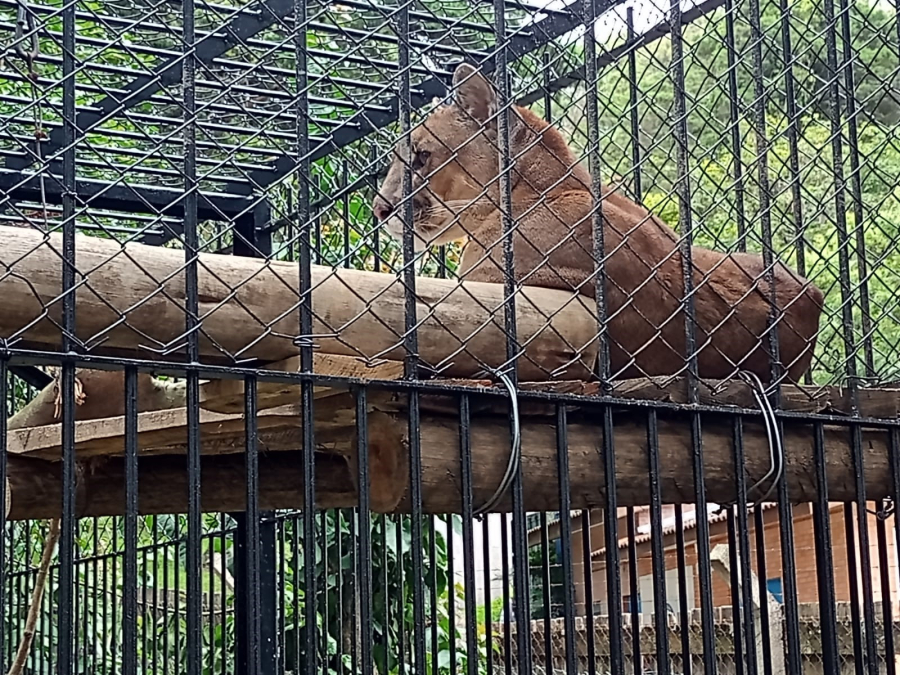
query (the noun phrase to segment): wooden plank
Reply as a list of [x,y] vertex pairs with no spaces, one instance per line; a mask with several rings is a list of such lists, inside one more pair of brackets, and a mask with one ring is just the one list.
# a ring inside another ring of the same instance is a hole
[[[357,380],[395,380],[403,377],[404,367],[402,362],[383,360],[370,365],[360,358],[316,352],[313,356],[313,372],[323,376],[350,378]],[[203,409],[221,413],[241,413],[244,409],[244,380],[212,380],[201,385],[200,405]],[[283,382],[257,381],[257,408],[261,410],[292,404],[300,400],[300,385]],[[264,370],[300,373],[300,356],[295,356],[281,361],[263,366]],[[338,387],[321,387],[314,387],[314,398],[319,399],[335,395],[346,390]]]
[[[185,408],[138,413],[138,447],[141,455],[180,454],[187,450],[187,416]],[[75,422],[75,450],[78,460],[99,456],[115,456],[124,454],[125,416]],[[246,434],[244,416],[240,414],[223,414],[201,409],[200,416],[201,452],[205,454],[239,453],[244,451]],[[259,432],[267,434],[261,450],[295,449],[300,446],[301,419],[299,405],[262,410],[258,417]],[[61,423],[10,430],[7,439],[8,454],[40,458],[47,460],[59,460],[61,455]],[[342,396],[333,396],[315,406],[315,418],[317,442],[326,447],[334,431],[354,427],[355,413],[352,397],[346,391]]]

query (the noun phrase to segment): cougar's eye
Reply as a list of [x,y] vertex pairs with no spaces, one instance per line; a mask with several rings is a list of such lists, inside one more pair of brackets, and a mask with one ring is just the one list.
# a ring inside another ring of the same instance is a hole
[[427,151],[421,150],[415,154],[413,162],[413,169],[417,170],[422,169],[429,158],[431,153]]

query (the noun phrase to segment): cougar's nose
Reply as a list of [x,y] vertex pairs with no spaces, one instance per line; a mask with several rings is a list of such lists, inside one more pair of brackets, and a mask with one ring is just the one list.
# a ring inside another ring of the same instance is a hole
[[389,218],[393,210],[393,206],[381,197],[377,197],[372,208],[376,219],[382,222]]

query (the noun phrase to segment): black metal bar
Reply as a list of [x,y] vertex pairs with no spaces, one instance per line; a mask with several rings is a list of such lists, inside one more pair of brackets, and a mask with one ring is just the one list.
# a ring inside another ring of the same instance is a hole
[[649,411],[647,417],[647,432],[650,493],[651,549],[654,614],[654,623],[656,655],[656,670],[659,675],[668,675],[671,671],[670,661],[668,607],[666,588],[666,566],[663,545],[662,509],[660,489],[660,465],[658,427],[656,411]]
[[[793,69],[794,55],[791,37],[791,7],[786,0],[778,0],[781,14],[781,27],[784,70],[785,101],[788,120],[787,134],[789,147],[788,165],[790,178],[792,210],[795,232],[796,265],[798,274],[805,277],[806,269],[805,225],[803,217],[803,204],[800,179],[799,142],[799,125],[800,119],[797,106]],[[811,373],[807,373],[804,380],[808,384],[812,382]]]
[[356,425],[357,441],[356,445],[358,468],[357,480],[359,496],[358,520],[359,525],[359,554],[357,558],[357,571],[359,582],[357,590],[359,594],[360,645],[361,667],[362,675],[372,675],[374,671],[373,660],[374,632],[372,622],[373,616],[373,593],[370,494],[370,480],[367,414],[367,391],[363,386],[355,389],[356,405]]
[[856,515],[859,539],[859,553],[860,569],[857,578],[861,583],[864,637],[865,661],[869,675],[877,675],[879,658],[875,641],[875,612],[874,607],[868,508],[866,501],[865,468],[863,458],[861,427],[854,425],[850,429],[850,438],[851,454],[856,481]]
[[740,126],[740,97],[737,81],[737,63],[738,57],[735,37],[734,24],[735,5],[733,0],[726,0],[725,5],[726,37],[726,44],[728,71],[729,118],[731,137],[731,152],[733,165],[734,187],[738,237],[737,248],[741,251],[746,250],[746,242],[747,230],[744,206],[744,194],[743,163],[741,149],[742,142]]
[[[79,178],[72,183],[79,202],[85,208],[93,208],[166,215],[177,218],[183,218],[185,193],[181,190],[152,186],[119,183],[113,184],[93,179]],[[239,215],[251,209],[256,201],[252,198],[244,196],[212,194],[202,192],[197,195],[198,203],[198,214],[202,219],[218,220]],[[26,175],[16,172],[0,170],[0,206],[14,199],[43,202],[40,175]],[[62,203],[68,191],[61,179],[47,174],[45,182],[46,197],[49,204]],[[172,237],[167,231],[166,235],[156,234],[146,236],[142,241],[153,245],[163,243]]]
[[834,0],[823,0],[823,11],[826,24],[826,60],[828,79],[828,102],[827,111],[830,123],[832,154],[832,176],[834,184],[834,198],[835,220],[839,249],[838,253],[839,265],[839,283],[841,298],[842,335],[844,344],[845,370],[851,390],[851,395],[855,395],[857,384],[857,348],[854,335],[853,296],[852,290],[849,251],[850,243],[846,222],[845,183],[841,122],[838,61],[836,40],[837,28],[834,12]]
[[[682,505],[676,505],[675,512],[676,555],[678,579],[679,613],[680,626],[690,626],[690,614],[687,604],[687,595],[686,554],[684,530],[684,517]],[[682,671],[683,675],[689,675],[693,672],[692,655],[690,640],[690,633],[687,629],[679,632],[682,661]]]
[[[850,192],[852,201],[856,234],[856,248],[860,318],[862,333],[863,361],[866,377],[871,379],[876,376],[874,357],[873,328],[869,290],[869,280],[866,239],[865,234],[865,214],[860,163],[859,136],[857,125],[857,107],[854,67],[855,56],[853,52],[850,21],[850,8],[846,0],[839,0],[839,8],[841,17],[842,47],[843,61],[841,65],[844,75],[846,110],[851,178]],[[873,663],[869,667],[877,667]]]
[[634,507],[630,506],[626,508],[626,523],[629,566],[630,608],[629,607],[630,617],[632,661],[633,673],[643,672],[641,648],[641,607],[636,538],[636,523]]
[[823,648],[822,658],[825,672],[839,672],[840,668],[837,651],[837,631],[835,611],[834,571],[833,567],[831,533],[831,511],[828,499],[827,480],[825,464],[825,451],[824,430],[822,425],[816,424],[814,430],[814,453],[816,468],[816,479],[820,489],[817,495],[817,501],[813,506],[814,541],[816,557],[820,622],[823,638],[822,642]]
[[[736,471],[737,500],[736,509],[737,528],[739,539],[739,568],[741,583],[741,599],[743,624],[745,628],[744,639],[747,675],[757,675],[759,668],[757,656],[755,623],[751,568],[751,550],[749,536],[748,510],[746,477],[744,472]],[[740,417],[733,418],[733,455],[736,466],[745,466],[743,439],[743,425]]]
[[[891,576],[892,578],[887,535],[887,527],[884,518],[879,516],[876,523],[879,573],[881,583],[880,587],[882,600],[882,626],[887,627],[894,625],[892,603],[884,600],[891,597]],[[896,652],[893,630],[884,629],[884,656],[887,675],[896,675]],[[885,499],[877,503],[880,514],[886,513],[888,503]]]
[[[309,90],[307,49],[308,13],[307,0],[293,0],[296,93],[297,97],[295,128],[297,138],[296,153],[298,165],[299,188],[296,202],[300,237],[300,250],[298,258],[300,287],[299,328],[301,336],[310,336],[313,331],[313,318],[311,272],[311,226],[309,204],[310,199],[309,134],[307,117],[309,113]],[[302,541],[305,549],[303,559],[304,623],[305,645],[305,675],[316,675],[317,628],[316,603],[309,600],[316,598],[315,496],[315,446],[313,384],[307,379],[301,386],[301,406],[303,449],[304,503]],[[301,371],[308,374],[313,371],[312,344],[305,339],[300,346]],[[296,642],[296,655],[300,654],[299,630]],[[299,609],[298,601],[295,597],[295,611]],[[299,550],[294,556],[299,565]]]
[[[237,627],[238,644],[245,640],[245,658],[242,671],[250,675],[262,675],[262,656],[261,652],[262,630],[262,614],[261,593],[262,589],[260,532],[258,445],[258,424],[257,383],[255,377],[249,376],[245,380],[244,385],[246,490],[247,506],[242,534],[245,538],[243,542],[244,556],[241,595],[245,596],[243,622]],[[270,607],[274,612],[274,602]]]
[[773,675],[773,664],[771,628],[767,584],[767,568],[764,513],[761,505],[755,505],[754,510],[754,534],[757,562],[756,566],[758,593],[760,600],[760,633],[762,645],[763,667],[763,675]]
[[[470,425],[470,403],[468,395],[464,394],[459,397],[459,419],[462,495],[463,564],[464,572],[466,657],[466,675],[478,675],[478,653],[476,645],[476,634],[474,548],[474,534],[471,442]],[[490,616],[486,615],[485,620],[490,621]],[[490,611],[488,604],[486,612]]]
[[852,503],[845,503],[843,508],[844,531],[846,540],[847,570],[848,568],[852,642],[854,658],[854,672],[858,675],[863,675],[865,669],[864,664],[862,622],[860,615],[860,603],[858,583],[859,568],[857,563],[855,533],[853,527],[853,516]]
[[[14,550],[10,551],[13,555],[9,557],[6,545],[7,533],[14,534],[14,528],[11,533],[6,518],[5,502],[11,496],[7,494],[7,452],[0,452],[0,504],[5,505],[0,514],[0,658],[5,658],[4,664],[11,664],[12,656],[7,651],[12,646],[12,640],[7,639],[7,631],[13,627],[7,623],[7,613],[10,609],[10,599],[7,595],[7,589],[12,587],[7,582],[9,575],[8,568],[9,560],[14,559]],[[0,422],[0,447],[7,448],[8,419],[10,415],[15,393],[14,387],[10,387],[12,378],[9,369],[9,362],[5,352],[0,351],[0,400],[4,405],[4,413]],[[14,537],[10,537],[10,547]]]
[[124,636],[123,675],[137,675],[137,604],[138,572],[137,568],[138,522],[138,447],[137,440],[138,412],[139,408],[136,370],[130,367],[125,373],[125,478],[125,559],[123,596],[123,622]]
[[744,639],[741,609],[742,600],[741,591],[741,580],[739,568],[739,559],[736,522],[734,510],[728,512],[726,521],[729,556],[729,574],[732,616],[733,620],[733,638],[735,671],[736,675],[745,675],[745,655],[744,651],[747,644]]
[[[74,605],[75,601],[75,536],[77,527],[75,507],[76,491],[75,454],[75,364],[70,358],[62,362],[59,390],[62,401],[62,497],[59,551],[59,601],[57,656],[57,667],[60,673],[70,673],[75,665],[75,644],[76,638]],[[76,186],[76,162],[75,147],[79,134],[79,126],[74,123],[76,107],[76,30],[75,6],[74,2],[62,8],[63,38],[62,44],[63,60],[62,76],[63,80],[62,132],[64,141],[62,188],[63,222],[63,244],[62,291],[63,295],[62,348],[68,355],[76,352],[78,345],[76,339],[75,255],[76,205],[74,190]]]
[[559,501],[560,505],[559,522],[561,545],[560,549],[563,583],[564,610],[563,615],[565,654],[566,673],[576,673],[575,622],[575,600],[572,552],[571,501],[569,478],[567,430],[567,414],[564,406],[556,406],[556,432],[557,470],[559,485]]
[[[116,113],[138,105],[165,88],[183,82],[184,72],[189,62],[210,66],[215,60],[234,47],[245,43],[252,37],[288,15],[292,8],[292,0],[261,0],[259,11],[252,13],[240,13],[227,23],[197,42],[189,32],[193,27],[186,24],[182,28],[184,42],[193,45],[192,54],[186,58],[183,53],[176,53],[159,65],[150,73],[136,75],[134,79],[122,87],[125,93],[117,96],[108,96],[92,105],[96,110],[82,111],[76,118],[74,108],[72,117],[62,116],[76,128],[86,132]],[[62,148],[72,148],[63,131],[53,130],[43,148],[46,156]],[[34,163],[38,157],[28,156],[9,158],[6,163],[7,168],[21,171]],[[75,18],[74,7],[71,12],[73,22]]]
[[[183,38],[183,64],[181,70],[182,109],[183,115],[184,189],[185,325],[187,336],[187,358],[190,363],[199,363],[199,281],[198,258],[200,248],[197,189],[198,185],[196,135],[196,71],[195,6],[193,2],[184,2],[182,6]],[[201,514],[200,405],[199,379],[195,373],[188,373],[186,381],[187,441],[188,504],[186,566],[187,585],[186,610],[186,649],[187,675],[202,675],[202,608],[201,541],[203,526]]]
[[[256,375],[248,375],[245,379],[245,396],[247,444],[245,450],[247,466],[247,512],[232,515],[238,526],[235,535],[236,561],[240,570],[235,579],[235,592],[237,612],[235,638],[241,672],[274,675],[278,658],[278,625],[276,528],[273,511],[260,511],[258,507],[258,440],[256,414],[251,415],[249,406],[256,408]],[[272,255],[272,235],[264,227],[271,219],[272,208],[268,200],[261,200],[253,210],[235,221],[232,255],[258,258]]]
[[[632,178],[633,182],[632,191],[635,201],[640,204],[643,198],[641,174],[641,163],[640,120],[638,110],[638,81],[636,57],[636,50],[632,49],[627,52],[629,95],[629,117],[631,125],[630,136],[632,155]],[[627,43],[630,44],[635,42],[634,23],[634,14],[633,7],[629,6],[626,10],[626,17]]]
[[[780,359],[777,331],[773,329],[779,319],[776,300],[775,276],[774,269],[775,258],[773,246],[771,215],[772,198],[769,177],[768,155],[769,151],[769,143],[766,126],[766,109],[768,97],[763,75],[763,57],[762,46],[764,37],[761,25],[761,12],[759,0],[749,0],[752,65],[754,88],[754,99],[752,120],[756,145],[757,163],[757,176],[762,252],[765,271],[763,277],[768,287],[769,314],[767,319],[768,349],[770,364],[771,381],[776,383],[780,382],[783,370]],[[778,406],[780,391],[777,387],[771,396],[773,405]],[[791,583],[787,580],[786,597]]]
[[[591,522],[589,510],[585,509],[581,514],[584,588],[585,606],[585,626],[586,630],[588,675],[597,675],[597,662],[595,636],[593,579],[592,560]],[[568,511],[564,514],[561,513],[561,518],[570,518]]]

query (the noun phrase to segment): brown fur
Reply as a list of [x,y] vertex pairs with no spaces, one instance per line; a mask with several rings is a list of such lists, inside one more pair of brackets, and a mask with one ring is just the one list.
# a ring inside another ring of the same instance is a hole
[[[411,135],[414,225],[417,249],[468,238],[458,273],[466,281],[503,282],[502,224],[498,180],[497,124],[491,118],[497,105],[494,92],[488,81],[469,66],[459,66],[454,77],[454,102],[437,107]],[[681,255],[676,234],[655,216],[623,195],[603,187],[602,204],[606,283],[612,377],[668,375],[684,372],[685,324],[681,304],[684,293]],[[521,284],[577,291],[594,297],[595,260],[592,251],[592,199],[590,173],[578,163],[561,134],[533,112],[517,106],[509,116],[513,169],[510,175],[514,223],[515,277]],[[692,252],[699,376],[707,378],[729,378],[739,369],[751,371],[767,382],[770,378],[766,331],[770,292],[761,255],[745,253],[726,254],[694,246]],[[810,366],[824,300],[822,291],[778,262],[774,270],[780,359],[789,377],[797,381]],[[400,201],[403,166],[401,145],[374,202],[375,212],[395,237],[402,237],[402,217],[393,206]]]

